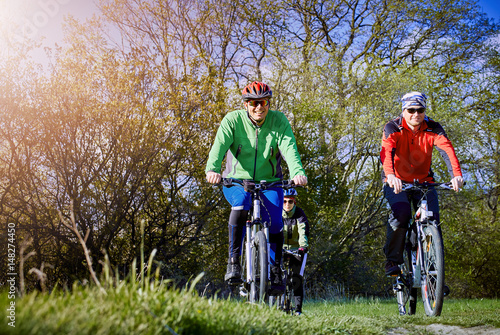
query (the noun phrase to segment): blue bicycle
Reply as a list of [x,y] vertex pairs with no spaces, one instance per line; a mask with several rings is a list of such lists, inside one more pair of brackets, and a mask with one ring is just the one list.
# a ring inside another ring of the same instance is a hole
[[269,230],[269,223],[262,220],[261,213],[261,192],[267,189],[279,187],[285,189],[291,188],[295,186],[293,181],[289,180],[270,182],[263,181],[257,182],[227,178],[222,178],[222,184],[227,187],[232,187],[236,185],[242,185],[245,191],[251,193],[252,205],[246,225],[245,241],[243,245],[243,251],[244,257],[241,257],[242,278],[243,282],[240,288],[240,295],[247,298],[250,303],[266,301],[268,290],[270,286],[270,253]]

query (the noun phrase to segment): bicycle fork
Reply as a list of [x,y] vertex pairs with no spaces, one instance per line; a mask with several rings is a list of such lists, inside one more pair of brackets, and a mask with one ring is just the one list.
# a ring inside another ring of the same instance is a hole
[[414,276],[413,287],[422,287],[423,253],[423,248],[422,239],[424,235],[422,225],[422,223],[426,222],[429,218],[433,216],[433,212],[428,210],[427,200],[422,200],[418,209],[416,213],[416,219],[421,223],[417,225],[417,243],[418,247],[416,252],[411,251],[411,257],[412,265]]
[[[257,197],[253,201],[253,214],[252,221],[247,221],[246,228],[246,251],[247,277],[247,282],[250,282],[254,271],[252,261],[251,263],[252,257],[251,251],[252,249],[252,245],[259,229],[259,225],[262,224],[261,220],[260,201]],[[269,231],[269,227],[264,223],[262,230],[265,235],[267,243],[267,248],[268,280],[270,279],[270,252]]]
[[250,220],[246,222],[246,246],[245,250],[246,266],[246,272],[247,270],[246,279],[247,283],[250,283],[252,276],[253,272],[251,259],[251,255],[252,233],[252,220],[251,222]]
[[[270,263],[271,265],[270,258],[270,237],[269,228],[267,224],[260,221],[261,220],[260,201],[258,198],[255,198],[253,202],[253,210],[255,221],[257,221],[258,220],[261,225],[263,225],[262,231],[264,232],[266,238],[267,246],[267,275],[269,281],[270,279]],[[258,230],[257,230],[255,226],[254,231],[254,236],[255,236]]]

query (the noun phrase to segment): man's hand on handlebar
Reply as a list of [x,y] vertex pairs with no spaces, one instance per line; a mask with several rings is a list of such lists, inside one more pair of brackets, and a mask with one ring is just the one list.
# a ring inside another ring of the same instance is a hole
[[388,176],[387,174],[387,182],[390,187],[394,189],[394,193],[397,194],[401,192],[402,190],[402,181],[393,174],[389,174]]
[[292,179],[295,185],[302,186],[308,185],[307,184],[307,177],[303,175],[297,175]]
[[221,174],[213,171],[208,171],[206,174],[206,180],[210,183],[214,184],[218,184],[221,182],[222,178]]
[[461,188],[464,184],[464,181],[462,176],[455,176],[451,181],[452,187],[454,191],[458,192],[460,187]]

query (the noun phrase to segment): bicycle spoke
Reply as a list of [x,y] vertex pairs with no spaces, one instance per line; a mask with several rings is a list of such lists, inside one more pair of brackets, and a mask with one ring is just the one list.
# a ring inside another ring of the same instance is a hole
[[422,288],[422,292],[426,314],[430,316],[440,315],[443,301],[444,269],[444,257],[439,232],[434,226],[429,226],[424,229],[425,235],[423,242],[423,268],[424,284]]

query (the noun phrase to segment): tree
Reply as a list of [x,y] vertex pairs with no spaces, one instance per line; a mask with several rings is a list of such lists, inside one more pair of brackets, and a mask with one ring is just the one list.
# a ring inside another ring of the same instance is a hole
[[[185,281],[192,274],[205,271],[214,291],[221,286],[227,245],[226,222],[229,209],[218,190],[204,182],[204,164],[220,119],[231,109],[241,108],[240,88],[251,80],[264,80],[274,89],[272,108],[282,111],[290,119],[310,182],[309,190],[299,190],[301,204],[312,223],[311,252],[309,278],[323,288],[333,281],[349,283],[351,291],[384,294],[386,283],[381,268],[386,209],[382,196],[378,158],[383,124],[400,112],[399,96],[414,89],[428,93],[431,115],[444,124],[456,146],[470,182],[467,192],[443,197],[444,219],[451,222],[443,230],[450,245],[465,246],[468,230],[461,230],[458,204],[468,202],[470,209],[467,219],[476,235],[474,257],[467,263],[476,280],[462,271],[466,252],[450,251],[448,266],[459,286],[492,293],[496,286],[481,286],[497,258],[487,248],[496,245],[498,186],[498,137],[498,121],[496,115],[498,76],[497,48],[488,41],[498,33],[498,26],[487,19],[473,2],[433,1],[282,0],[271,3],[250,1],[104,0],[100,3],[101,16],[85,23],[67,20],[66,46],[53,52],[51,67],[33,72],[34,64],[20,62],[22,53],[0,65],[2,95],[0,141],[4,155],[0,158],[1,218],[22,228],[23,236],[34,238],[28,267],[41,267],[43,261],[54,268],[45,267],[50,284],[84,278],[90,267],[98,273],[104,251],[123,276],[139,253],[143,237],[146,255],[156,250],[157,263],[163,276]],[[445,166],[436,158],[436,173],[445,177]],[[145,221],[144,236],[138,224]]]

